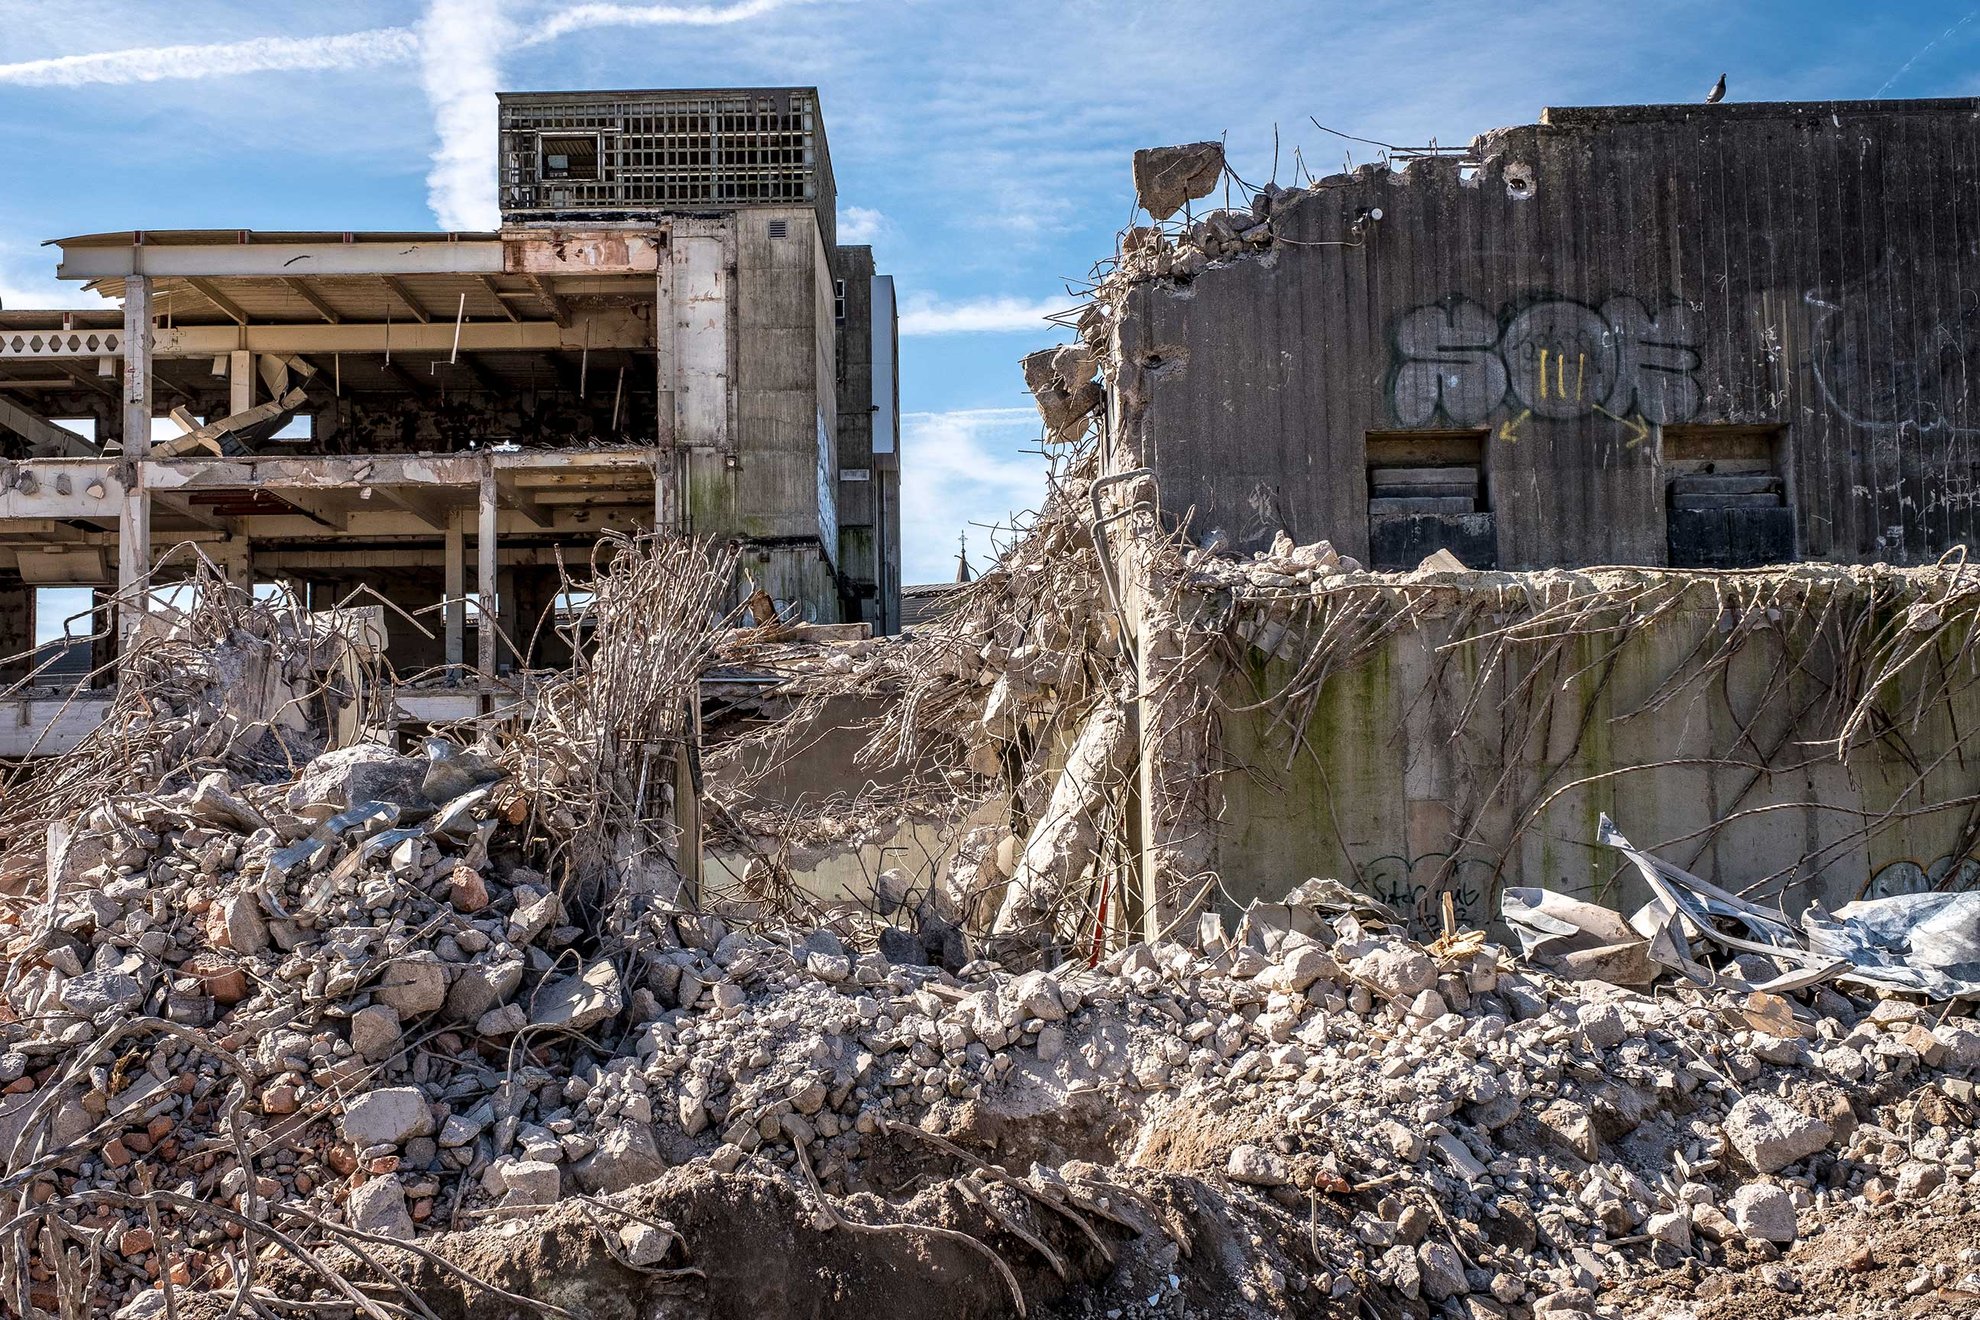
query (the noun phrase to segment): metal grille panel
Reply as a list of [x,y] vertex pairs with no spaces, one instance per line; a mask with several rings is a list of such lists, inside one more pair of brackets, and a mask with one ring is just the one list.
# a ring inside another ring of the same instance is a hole
[[[502,168],[501,205],[505,220],[600,212],[723,208],[748,205],[816,205],[830,196],[829,166],[815,93],[804,88],[727,92],[654,92],[505,95],[501,101]],[[598,143],[596,178],[552,177],[560,171],[544,167],[543,140],[595,136]]]

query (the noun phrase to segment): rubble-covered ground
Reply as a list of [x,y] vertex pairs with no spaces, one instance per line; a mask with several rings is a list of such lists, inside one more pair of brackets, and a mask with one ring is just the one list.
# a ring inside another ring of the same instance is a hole
[[984,960],[955,965],[955,931],[930,910],[812,930],[742,929],[638,891],[567,909],[545,877],[514,860],[499,769],[442,746],[427,760],[362,745],[319,757],[294,782],[232,784],[220,773],[173,793],[105,801],[51,849],[48,891],[16,907],[0,1028],[11,1307],[80,1315],[360,1314],[654,1316],[864,1313],[883,1315],[1952,1315],[1980,1310],[1980,1178],[1975,1169],[1980,1030],[1969,1016],[1817,990],[1812,1007],[1670,986],[1648,996],[1528,971],[1474,932],[1421,947],[1336,886],[1312,885],[1199,946],[1135,945],[1102,962],[1011,974]]
[[[671,861],[666,760],[715,645],[704,622],[730,568],[687,546],[628,548],[598,584],[589,661],[533,691],[530,721],[428,740],[419,756],[363,739],[338,748],[316,665],[245,591],[209,582],[210,605],[133,646],[115,709],[84,747],[7,780],[0,818],[0,1313],[41,1317],[454,1317],[1057,1316],[1739,1316],[1980,1314],[1980,1177],[1975,1170],[1980,1031],[1968,1009],[1817,985],[1784,997],[1664,981],[1645,993],[1556,977],[1465,930],[1416,943],[1398,915],[1333,883],[1289,875],[1286,903],[1256,906],[1231,930],[1205,912],[1184,941],[1120,946],[1115,929],[1071,919],[1107,816],[1043,810],[1013,871],[966,851],[945,884],[881,885],[860,911],[730,898],[700,906]],[[962,647],[911,703],[929,725],[895,730],[902,745],[944,749],[976,768],[942,780],[966,808],[995,792],[1010,757],[975,755],[993,722],[1017,731],[1042,693],[1078,692],[1076,669],[1116,676],[1120,650],[1050,572],[1010,573],[974,595],[969,626],[1029,598],[1064,640]],[[940,639],[848,647],[878,670],[945,653]],[[1076,541],[1049,527],[1023,551],[1074,577]],[[1042,802],[1056,773],[1041,739],[1016,787]],[[242,664],[285,675],[283,685],[242,683]],[[969,880],[997,870],[1019,902]]]

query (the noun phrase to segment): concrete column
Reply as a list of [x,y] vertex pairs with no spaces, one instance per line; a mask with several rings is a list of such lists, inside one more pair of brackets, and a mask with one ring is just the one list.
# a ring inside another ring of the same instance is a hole
[[479,488],[478,525],[476,539],[477,561],[476,584],[479,608],[478,645],[478,670],[483,681],[492,680],[496,675],[497,647],[501,616],[497,571],[497,487],[491,460],[484,465]]
[[254,406],[255,361],[253,352],[238,350],[229,354],[230,415],[244,412]]
[[152,357],[151,288],[148,276],[137,275],[126,278],[124,309],[124,366],[122,398],[124,493],[119,519],[119,592],[125,593],[118,620],[119,641],[127,641],[148,608],[148,593],[135,590],[150,572],[150,503],[146,474],[152,415]]
[[446,664],[455,668],[450,680],[458,677],[458,667],[464,663],[465,599],[465,510],[451,509],[448,514],[444,545],[444,659]]

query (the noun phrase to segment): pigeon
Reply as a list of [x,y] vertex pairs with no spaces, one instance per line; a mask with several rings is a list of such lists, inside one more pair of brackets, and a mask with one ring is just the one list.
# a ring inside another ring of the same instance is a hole
[[1723,72],[1705,98],[1706,104],[1716,104],[1723,100],[1726,92],[1726,76]]

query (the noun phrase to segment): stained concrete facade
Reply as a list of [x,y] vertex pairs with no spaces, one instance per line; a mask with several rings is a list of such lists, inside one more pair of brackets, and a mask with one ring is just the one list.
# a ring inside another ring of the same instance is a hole
[[1722,567],[1785,560],[1922,563],[1974,538],[1980,478],[1973,442],[1980,434],[1980,100],[1552,108],[1535,124],[1489,132],[1464,153],[1362,169],[1280,197],[1270,212],[1273,241],[1185,277],[1146,281],[1127,298],[1110,411],[1125,448],[1156,469],[1167,509],[1196,508],[1198,533],[1222,529],[1240,550],[1263,547],[1279,530],[1400,568],[1445,545],[1474,567],[1624,564]]
[[[1286,602],[1213,605],[1244,620],[1238,635],[1261,638],[1222,679],[1215,865],[1228,904],[1277,900],[1289,874],[1339,877],[1435,924],[1440,894],[1450,892],[1462,921],[1481,925],[1496,916],[1503,886],[1536,884],[1630,911],[1653,896],[1621,855],[1593,845],[1605,812],[1633,842],[1722,886],[1800,910],[1817,899],[1832,909],[1855,898],[1980,884],[1969,747],[1980,700],[1957,662],[1974,628],[1973,597],[1954,575],[1931,570],[1805,570],[1724,578],[1683,575],[1450,574],[1436,581],[1341,587],[1322,617],[1397,616],[1402,623],[1353,657],[1314,658],[1329,630],[1313,615],[1287,629]],[[1309,706],[1267,700],[1324,663],[1330,674]],[[1918,629],[1879,633],[1874,624],[1914,606]],[[1876,712],[1853,730],[1846,716],[1859,698]],[[1862,682],[1890,660],[1889,682],[1873,693]],[[1523,622],[1525,639],[1497,644]],[[1551,626],[1532,622],[1551,606]]]
[[865,620],[879,633],[897,633],[902,625],[900,606],[901,576],[898,351],[892,277],[876,273],[871,247],[843,245],[838,251],[836,313],[839,324],[838,512],[840,568],[852,595],[847,617]]

